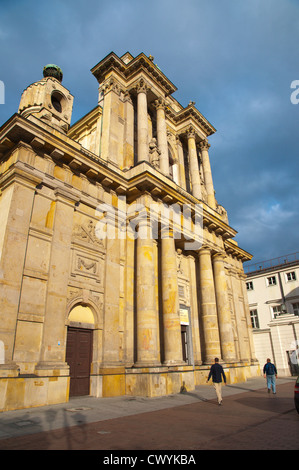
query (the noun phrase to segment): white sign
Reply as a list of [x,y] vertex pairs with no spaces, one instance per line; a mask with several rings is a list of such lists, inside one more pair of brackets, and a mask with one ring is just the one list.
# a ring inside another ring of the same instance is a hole
[[189,325],[189,312],[187,308],[180,308],[180,323],[183,325]]

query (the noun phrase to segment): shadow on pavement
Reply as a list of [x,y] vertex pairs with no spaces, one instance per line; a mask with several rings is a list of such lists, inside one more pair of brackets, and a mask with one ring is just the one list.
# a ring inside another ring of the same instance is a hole
[[[190,392],[183,392],[184,395],[190,396],[196,398],[198,401],[205,402],[212,405],[218,405],[214,400],[213,398],[208,398],[208,399],[197,394]],[[215,398],[216,400],[216,396],[215,394]]]
[[273,396],[272,394],[266,397],[246,397],[238,399],[237,402],[248,407],[254,408],[258,410],[271,411],[269,412],[282,414],[283,413],[288,413],[294,409],[294,401],[290,398]]

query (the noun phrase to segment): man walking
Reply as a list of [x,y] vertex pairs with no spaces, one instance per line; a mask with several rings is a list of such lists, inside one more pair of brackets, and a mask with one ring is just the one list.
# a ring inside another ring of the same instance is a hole
[[267,378],[267,383],[268,393],[272,392],[271,391],[271,385],[273,394],[276,394],[276,385],[277,371],[276,366],[272,363],[270,358],[268,358],[266,363],[264,366],[263,370],[264,378]]
[[212,376],[212,381],[215,389],[219,405],[222,405],[222,376],[225,384],[226,386],[226,377],[223,368],[219,363],[219,359],[215,357],[215,363],[211,366],[207,382],[207,384],[209,380]]

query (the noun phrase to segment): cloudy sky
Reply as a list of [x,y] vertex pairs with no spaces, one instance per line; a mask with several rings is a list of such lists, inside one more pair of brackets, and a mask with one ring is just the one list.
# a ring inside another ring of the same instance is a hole
[[0,43],[1,57],[0,80],[5,84],[5,103],[0,105],[0,125],[17,111],[23,89],[41,78],[44,64],[55,63],[62,68],[64,75],[63,83],[75,97],[72,122],[74,123],[97,104],[97,82],[89,70],[113,50],[119,57],[129,50],[134,57],[141,52],[153,55],[156,63],[179,90],[173,96],[185,107],[192,99],[201,113],[213,124],[217,131],[210,139],[210,156],[217,201],[228,210],[230,225],[239,232],[236,238],[240,246],[252,254],[254,263],[299,251],[299,193],[298,189],[299,167],[298,160],[299,102],[299,0],[80,0],[0,0]]

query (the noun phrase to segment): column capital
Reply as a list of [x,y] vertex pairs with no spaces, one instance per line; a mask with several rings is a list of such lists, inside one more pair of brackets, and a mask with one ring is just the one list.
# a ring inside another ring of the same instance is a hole
[[198,251],[198,255],[207,254],[207,253],[211,254],[211,248],[207,245],[203,245]]
[[186,134],[187,132],[187,136],[188,140],[190,138],[194,138],[195,140],[195,134],[196,136],[195,129],[191,126],[187,129]]
[[201,140],[199,143],[199,146],[201,150],[206,150],[207,152],[210,147],[211,146],[206,139],[205,140]]
[[142,93],[147,93],[149,86],[146,81],[142,78],[141,78],[136,85],[135,90],[136,88],[137,94]]
[[110,77],[110,78],[106,80],[103,84],[100,89],[100,92],[103,92],[104,96],[105,95],[111,91],[113,91],[117,94],[120,95],[121,91],[123,91],[121,85],[114,77]]
[[212,257],[213,261],[224,261],[226,257],[226,255],[224,251],[218,251],[220,252],[216,252],[212,254]]
[[164,98],[162,97],[160,97],[154,101],[154,105],[157,110],[160,109],[161,109],[165,110],[166,104],[166,102]]

